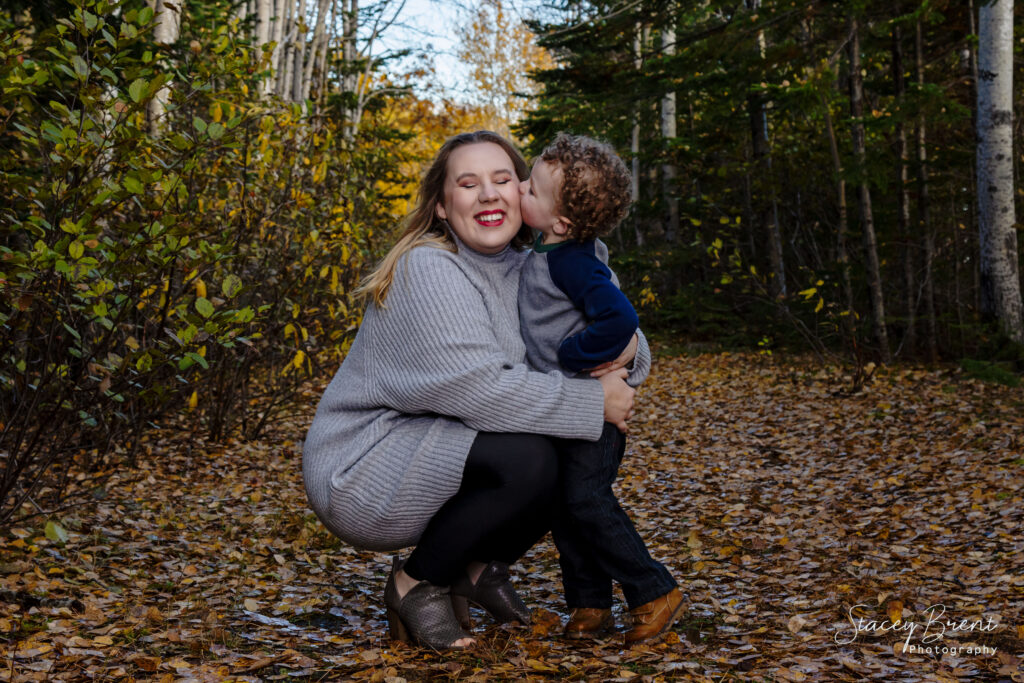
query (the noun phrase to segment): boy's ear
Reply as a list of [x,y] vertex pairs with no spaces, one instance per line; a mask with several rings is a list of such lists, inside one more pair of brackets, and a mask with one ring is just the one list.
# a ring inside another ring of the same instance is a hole
[[571,224],[569,220],[563,217],[558,217],[553,226],[553,230],[554,234],[561,237],[567,235]]
[[443,206],[442,202],[437,202],[435,208],[435,212],[438,217],[443,220],[447,220],[447,216]]

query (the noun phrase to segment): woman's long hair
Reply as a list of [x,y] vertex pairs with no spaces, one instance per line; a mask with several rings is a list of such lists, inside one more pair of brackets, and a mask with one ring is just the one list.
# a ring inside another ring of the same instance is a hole
[[[406,219],[406,226],[399,239],[373,271],[362,281],[356,292],[359,297],[371,297],[377,307],[382,307],[392,282],[396,266],[401,257],[415,247],[426,245],[447,249],[456,253],[458,248],[449,226],[436,213],[436,204],[444,202],[444,186],[447,175],[447,163],[454,150],[464,145],[487,142],[497,144],[509,155],[520,181],[529,178],[529,169],[520,152],[509,142],[494,132],[482,130],[456,135],[445,141],[423,178],[418,190],[416,207]],[[521,248],[532,242],[532,231],[524,223],[511,242],[514,247]]]

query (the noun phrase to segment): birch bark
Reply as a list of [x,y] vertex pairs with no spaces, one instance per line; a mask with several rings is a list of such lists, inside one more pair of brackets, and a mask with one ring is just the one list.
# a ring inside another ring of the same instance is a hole
[[358,20],[358,0],[343,0],[343,27],[342,46],[344,75],[342,81],[342,89],[346,99],[345,113],[344,136],[346,140],[352,140],[355,136],[358,124],[357,113],[359,108],[356,104],[359,98],[357,91],[359,77],[359,73],[356,69],[357,51],[356,41]]
[[[670,244],[676,241],[679,230],[679,213],[676,183],[676,167],[671,161],[671,141],[677,137],[677,122],[676,91],[669,91],[662,97],[660,111],[661,124],[660,129],[663,145],[663,153],[669,157],[668,161],[662,165],[662,196],[665,209],[665,224],[664,228],[665,238]],[[661,30],[662,58],[675,56],[676,48],[676,36],[673,16],[668,20],[669,24]]]
[[[640,180],[641,176],[640,159],[641,111],[639,103],[635,103],[632,114],[631,151],[632,194],[634,206],[633,224],[637,246],[644,246],[645,238],[637,206],[640,196]],[[638,23],[636,27],[633,44],[634,48],[634,66],[638,75],[642,72],[643,47],[646,41],[647,28]]]
[[[148,0],[149,6],[154,10],[155,22],[153,37],[155,43],[162,46],[173,44],[179,38],[181,15],[185,8],[185,0]],[[159,132],[166,110],[170,94],[170,88],[166,86],[159,90],[147,105],[147,121],[150,134],[155,135]]]
[[319,0],[317,7],[313,38],[305,64],[302,79],[302,99],[306,100],[310,97],[314,68],[317,64],[321,48],[326,39],[326,28],[328,11],[332,0]]
[[304,62],[306,46],[305,39],[308,28],[306,23],[307,17],[307,9],[306,0],[300,0],[296,23],[296,33],[293,60],[291,91],[289,95],[291,100],[299,102],[304,100],[303,94]]
[[979,7],[978,95],[977,112],[978,123],[977,170],[982,310],[984,314],[995,318],[1002,330],[1014,341],[1024,343],[1024,330],[1015,225],[1012,130],[1013,0],[996,0]]

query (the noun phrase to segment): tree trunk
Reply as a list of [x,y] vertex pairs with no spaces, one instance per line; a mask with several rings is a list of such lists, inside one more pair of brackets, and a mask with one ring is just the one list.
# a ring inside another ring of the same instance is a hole
[[872,307],[872,316],[873,328],[882,363],[889,363],[891,359],[885,321],[885,311],[882,285],[872,210],[872,203],[869,184],[866,176],[866,161],[865,132],[863,122],[863,88],[860,57],[859,30],[857,18],[850,16],[850,41],[848,46],[850,62],[850,100],[853,146],[859,174],[859,195],[865,256],[865,264]]
[[330,0],[331,19],[326,25],[326,29],[323,35],[323,39],[319,47],[319,52],[317,56],[317,70],[319,74],[318,89],[318,99],[321,103],[326,101],[327,95],[329,88],[329,76],[327,63],[330,44],[333,37],[337,18],[337,0]]
[[[672,161],[671,143],[677,135],[676,91],[669,91],[661,98],[660,113],[660,128],[663,152],[667,158],[662,167],[662,197],[665,210],[664,228],[666,241],[671,244],[677,240],[679,229],[679,220],[678,191],[676,187],[676,168]],[[662,59],[675,55],[676,49],[675,16],[668,19],[669,25],[661,30]]]
[[273,0],[256,0],[257,4],[256,46],[260,48],[271,40],[271,19],[273,8]]
[[[185,0],[148,0],[149,6],[154,10],[155,22],[153,33],[153,40],[157,45],[166,46],[170,45],[177,41],[180,33],[181,16],[185,9]],[[170,89],[165,86],[158,91],[147,105],[147,118],[149,133],[154,136],[159,133],[170,95]]]
[[846,313],[842,317],[844,330],[853,342],[854,327],[853,323],[854,307],[851,271],[846,243],[846,238],[848,231],[848,213],[845,180],[843,176],[843,169],[836,136],[832,120],[829,102],[822,96],[822,101],[824,108],[826,129],[829,140],[836,182],[838,217],[838,222],[836,234],[836,259],[840,266],[843,299]]
[[300,102],[304,101],[304,62],[306,46],[305,39],[308,28],[306,24],[306,0],[300,0],[296,24],[296,35],[293,59],[291,91],[289,96],[292,101]]
[[[777,201],[775,195],[770,145],[768,139],[767,103],[762,93],[751,93],[747,99],[751,130],[753,158],[758,169],[759,181],[756,186],[760,188],[754,199],[756,206],[755,213],[757,224],[756,229],[768,239],[768,253],[772,275],[770,283],[770,292],[773,297],[785,296],[787,292],[785,266],[783,254],[783,242],[777,212]],[[766,50],[766,39],[763,31],[758,31],[757,38],[759,55],[763,60]],[[761,0],[747,0],[747,9],[756,13],[761,7]]]
[[357,92],[359,73],[356,67],[357,56],[358,0],[344,0],[342,41],[343,63],[343,75],[342,84],[343,96],[346,98],[343,133],[346,140],[353,140],[358,128],[357,113],[359,109],[356,105],[358,98]]
[[[633,224],[637,246],[642,247],[645,241],[638,210],[638,203],[640,196],[640,136],[641,132],[640,123],[640,105],[635,102],[632,113],[631,152],[631,167],[633,210]],[[642,25],[637,24],[633,42],[634,52],[634,66],[639,77],[642,71],[642,54],[643,38],[645,30]]]
[[1024,330],[1015,227],[1012,130],[1013,118],[1012,70],[1013,66],[1013,0],[997,0],[979,7],[978,145],[977,150],[982,313],[996,320],[1004,333],[1018,343],[1024,343]]
[[[933,277],[935,245],[934,231],[930,217],[930,199],[929,192],[925,116],[921,113],[917,123],[916,130],[918,162],[917,167],[917,194],[919,231],[923,238],[924,279],[923,284],[923,300],[926,330],[926,341],[929,359],[932,363],[938,361],[937,330]],[[918,89],[923,89],[925,84],[924,75],[923,34],[922,21],[918,19],[915,30],[915,64]]]
[[[262,66],[263,54],[262,48],[271,41],[272,35],[272,18],[274,7],[274,0],[256,0],[257,4],[257,19],[255,43],[257,60]],[[260,93],[265,94],[269,91],[270,83],[269,78],[260,84]]]
[[288,99],[291,91],[291,70],[293,61],[292,57],[294,30],[294,17],[295,7],[294,0],[281,0],[284,7],[282,38],[278,48],[277,84],[276,91],[279,97],[283,99]]
[[274,43],[270,64],[271,74],[266,83],[266,93],[277,92],[278,82],[284,38],[285,3],[291,0],[275,0],[273,8],[271,39]]
[[902,347],[913,357],[916,347],[916,304],[914,268],[914,253],[915,243],[910,228],[910,218],[908,146],[904,113],[906,87],[902,48],[902,31],[898,25],[893,27],[892,58],[892,69],[897,105],[899,109],[896,127],[896,148],[898,168],[897,216],[898,233],[903,244],[903,263],[904,275],[906,330]]
[[308,100],[311,92],[314,68],[318,64],[321,47],[326,41],[326,29],[329,4],[334,0],[319,0],[317,8],[313,39],[310,46],[309,55],[305,64],[302,79],[302,100]]

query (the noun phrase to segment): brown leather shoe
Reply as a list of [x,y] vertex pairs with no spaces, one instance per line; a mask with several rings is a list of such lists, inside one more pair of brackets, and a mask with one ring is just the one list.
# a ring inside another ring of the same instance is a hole
[[563,636],[570,639],[596,638],[609,632],[614,628],[614,618],[610,609],[592,608],[573,608],[570,614],[570,618],[563,631]]
[[684,606],[682,596],[678,588],[673,588],[670,592],[630,611],[632,626],[630,630],[625,633],[624,638],[626,644],[636,643],[661,634],[668,630],[682,614]]

